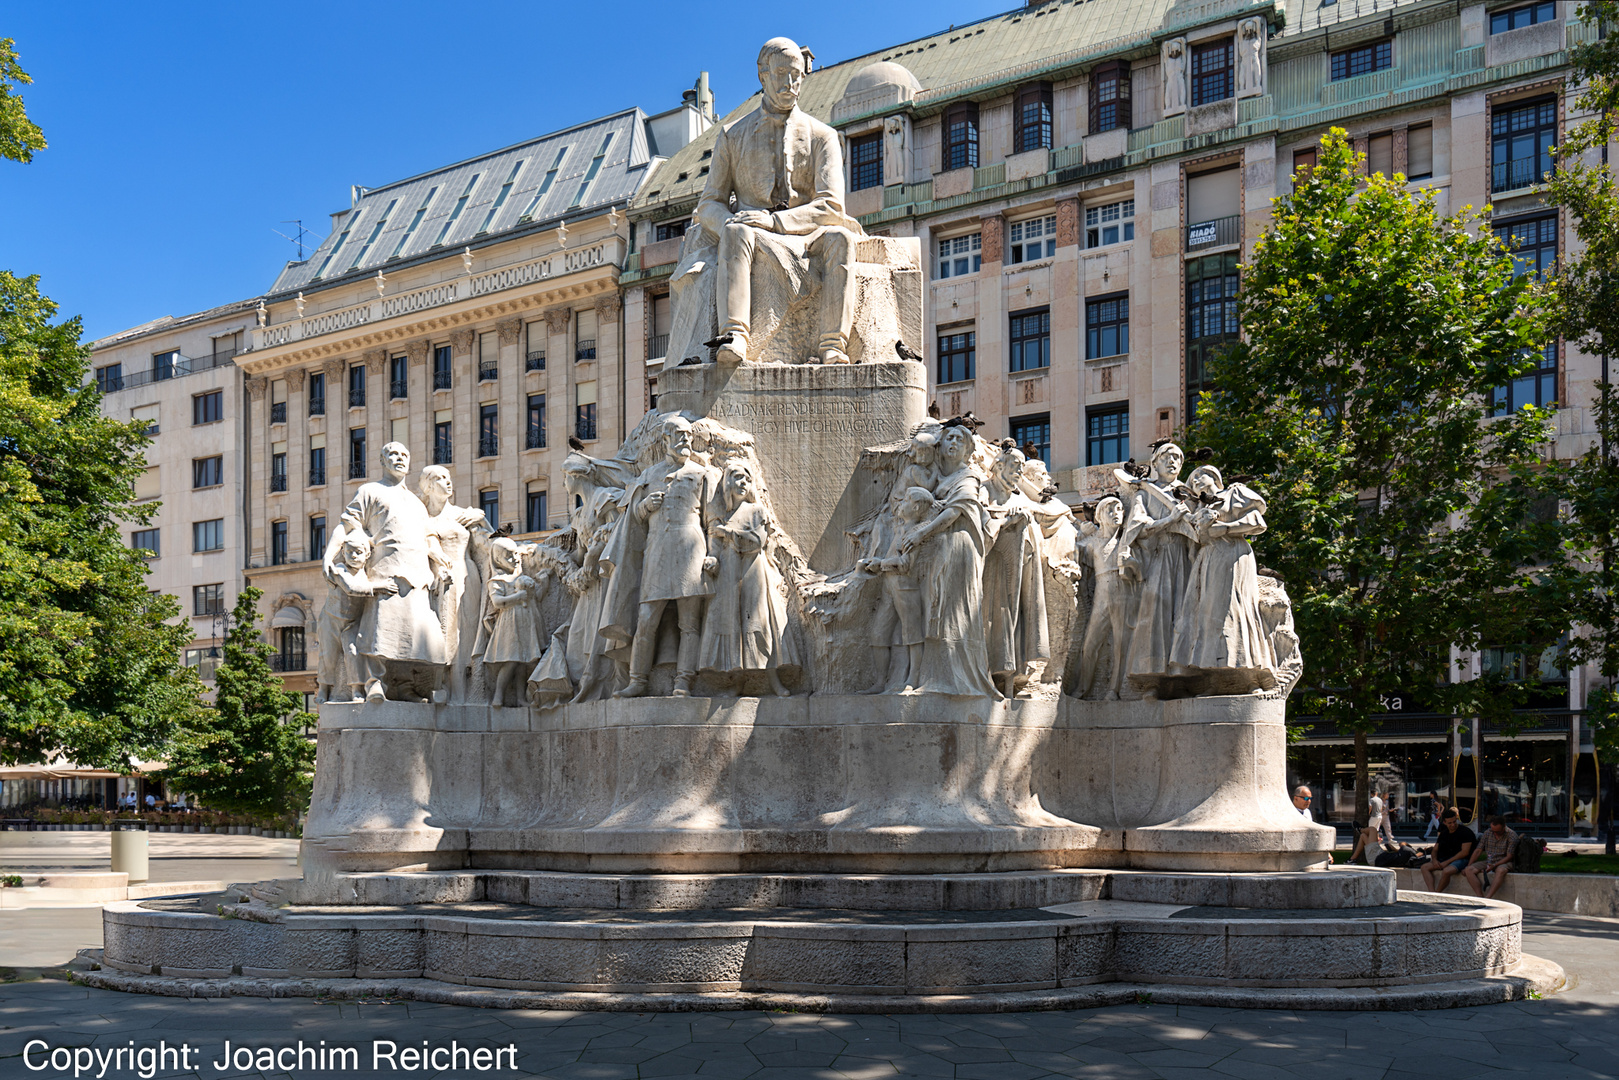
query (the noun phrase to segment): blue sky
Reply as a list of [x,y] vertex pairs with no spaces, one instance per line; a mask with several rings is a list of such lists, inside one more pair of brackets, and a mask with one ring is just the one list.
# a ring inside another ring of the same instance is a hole
[[554,3],[292,2],[128,3],[22,0],[0,6],[0,38],[11,37],[34,84],[22,90],[29,112],[51,143],[28,167],[0,161],[0,268],[42,275],[42,289],[68,313],[83,316],[87,341],[164,315],[180,315],[263,292],[296,249],[272,231],[294,218],[322,237],[333,211],[347,206],[349,184],[374,186],[635,104],[652,113],[671,107],[706,68],[722,115],[755,89],[754,57],[765,38],[786,33],[831,63],[1015,7],[1015,0],[937,0],[921,3],[821,0],[812,4]]

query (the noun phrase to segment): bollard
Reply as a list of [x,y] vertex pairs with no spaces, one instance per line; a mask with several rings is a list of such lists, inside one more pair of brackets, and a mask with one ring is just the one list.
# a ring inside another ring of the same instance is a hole
[[114,821],[111,837],[111,872],[122,872],[128,875],[128,884],[132,885],[146,882],[148,878],[148,838],[144,822],[138,819]]

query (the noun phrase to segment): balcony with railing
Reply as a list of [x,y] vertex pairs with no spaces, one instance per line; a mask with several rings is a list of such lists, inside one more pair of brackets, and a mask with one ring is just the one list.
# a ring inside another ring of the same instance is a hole
[[452,374],[450,370],[435,370],[433,376],[433,388],[436,390],[446,390],[451,389],[452,383]]
[[499,442],[498,435],[486,434],[480,437],[478,444],[478,452],[480,457],[490,457],[497,456],[499,452]]
[[576,345],[576,362],[596,359],[596,339],[580,339]]
[[650,337],[647,344],[647,357],[648,361],[664,358],[667,354],[669,335],[663,334]]
[[1190,224],[1186,227],[1185,250],[1189,252],[1204,249],[1241,243],[1241,215],[1231,215],[1211,220]]
[[348,475],[350,479],[363,479],[366,475],[366,463],[362,460],[356,460],[349,463]]
[[579,415],[576,420],[576,434],[579,439],[588,441],[597,439],[597,430],[596,419],[594,415]]
[[291,673],[309,670],[307,662],[307,651],[276,653],[269,656],[269,663],[272,671],[280,673]]
[[104,394],[138,387],[158,381],[164,381],[210,370],[230,364],[238,353],[233,350],[198,358],[189,358],[181,356],[145,371],[105,376],[97,374],[97,386]]
[[324,395],[319,396],[311,396],[308,400],[308,415],[313,416],[324,416],[326,411],[326,400]]
[[280,472],[271,474],[270,481],[270,492],[283,492],[287,491],[288,485],[288,478],[285,472]]
[[492,362],[480,362],[479,369],[479,381],[481,382],[497,380],[498,376],[498,363]]
[[366,403],[366,394],[363,387],[356,387],[349,390],[348,399],[350,407],[363,407]]
[[311,468],[308,473],[308,486],[323,486],[326,482],[326,471],[324,467],[319,468]]
[[532,424],[527,428],[526,443],[526,449],[543,449],[547,446],[545,428],[543,424]]
[[408,380],[402,379],[390,381],[390,395],[392,399],[405,399],[408,395]]
[[546,353],[542,350],[529,352],[526,357],[525,368],[526,371],[544,371],[546,368]]
[[433,463],[439,465],[445,465],[454,463],[451,446],[448,442],[440,441],[435,443],[433,453]]
[[270,422],[273,424],[283,424],[287,422],[287,402],[273,402],[270,407]]

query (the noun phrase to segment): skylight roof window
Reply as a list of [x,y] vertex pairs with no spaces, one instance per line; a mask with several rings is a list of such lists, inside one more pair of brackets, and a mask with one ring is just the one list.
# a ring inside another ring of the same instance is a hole
[[528,221],[531,217],[544,197],[549,191],[556,177],[561,164],[568,151],[569,146],[563,146],[558,151],[552,165],[544,177],[537,191],[519,219],[519,223]]
[[519,159],[514,165],[506,181],[500,189],[476,235],[482,235],[488,232],[494,219],[506,200],[525,162]]
[[464,190],[460,196],[432,246],[436,247],[442,244],[464,209],[481,174],[474,174],[468,182]]
[[385,227],[398,200],[391,200],[381,216],[375,224],[364,245],[348,268],[352,270],[359,266],[364,260],[372,246]]
[[323,276],[327,268],[341,251],[352,229],[361,216],[358,211],[349,215],[346,220],[344,228],[330,252],[322,262],[312,280],[318,280]]
[[615,133],[609,131],[604,138],[583,179],[571,205],[578,206],[582,204],[593,181],[599,172]]
[[398,258],[413,235],[426,213],[437,191],[436,185],[428,191],[421,204],[415,212],[410,223],[389,258],[391,259]]

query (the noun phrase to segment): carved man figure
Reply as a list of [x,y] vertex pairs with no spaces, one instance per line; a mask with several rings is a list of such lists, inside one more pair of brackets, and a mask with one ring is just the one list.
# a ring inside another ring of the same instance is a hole
[[1257,17],[1244,20],[1239,27],[1236,72],[1237,91],[1239,98],[1263,94],[1264,72],[1264,56],[1267,27],[1265,20]]
[[1183,113],[1186,107],[1186,41],[1182,38],[1175,38],[1164,43],[1162,56],[1163,112],[1166,117]]
[[708,527],[715,514],[720,473],[694,456],[691,423],[676,414],[663,421],[667,458],[648,469],[634,484],[628,496],[629,512],[645,523],[646,535],[639,595],[640,602],[630,655],[630,682],[614,696],[631,697],[643,696],[655,657],[659,626],[669,601],[676,604],[680,639],[674,696],[688,696],[698,667],[704,606],[713,589],[711,579],[718,561],[708,554]]
[[716,142],[709,177],[695,216],[718,240],[717,313],[721,344],[716,357],[720,363],[740,363],[747,359],[751,316],[753,267],[756,250],[766,237],[807,261],[812,274],[821,278],[819,338],[814,359],[823,363],[845,363],[852,322],[854,280],[850,272],[858,226],[844,213],[844,170],[838,136],[831,128],[796,108],[809,60],[807,52],[787,38],[772,38],[760,51],[757,67],[764,95],[761,106],[721,132]]

